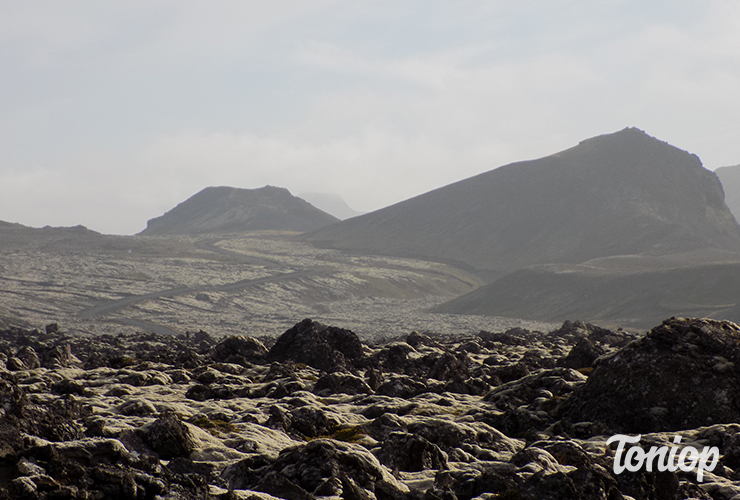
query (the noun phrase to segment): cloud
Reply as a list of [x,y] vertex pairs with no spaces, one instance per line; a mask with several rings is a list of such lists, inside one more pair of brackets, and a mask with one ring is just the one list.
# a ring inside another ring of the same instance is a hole
[[740,112],[740,8],[733,2],[684,0],[674,3],[621,0],[594,3],[570,0],[519,2],[447,2],[229,1],[215,5],[192,1],[157,0],[97,5],[43,3],[44,9],[13,3],[0,21],[0,60],[7,76],[0,83],[0,142],[0,218],[37,225],[82,223],[101,231],[131,233],[143,229],[145,222],[208,185],[260,186],[281,185],[294,191],[338,192],[357,210],[368,211],[513,161],[536,158],[570,147],[585,138],[633,126],[699,155],[710,168],[740,162],[737,117]]

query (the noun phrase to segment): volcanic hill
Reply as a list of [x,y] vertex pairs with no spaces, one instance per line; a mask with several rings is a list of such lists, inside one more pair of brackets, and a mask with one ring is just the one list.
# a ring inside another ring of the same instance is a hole
[[594,258],[636,254],[661,255],[709,249],[740,251],[740,228],[724,202],[722,186],[714,173],[704,168],[698,157],[652,137],[635,128],[627,128],[616,133],[591,138],[570,149],[540,159],[513,163],[443,187],[380,210],[326,227],[304,236],[317,244],[333,248],[374,253],[428,258],[465,264],[494,277],[534,264],[553,263],[580,263]]
[[138,234],[145,235],[228,233],[264,230],[295,231],[301,232],[314,230],[338,221],[338,219],[316,208],[304,200],[294,196],[285,188],[266,186],[258,189],[242,189],[230,187],[208,187],[189,198],[161,216],[147,221],[147,228]]

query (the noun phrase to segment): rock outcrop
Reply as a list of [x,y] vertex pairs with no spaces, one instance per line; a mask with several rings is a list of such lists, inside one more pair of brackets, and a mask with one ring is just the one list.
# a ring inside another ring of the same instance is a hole
[[[31,499],[274,500],[384,499],[393,500],[575,499],[580,500],[731,499],[740,494],[740,417],[734,396],[740,328],[733,324],[707,320],[670,318],[643,337],[572,321],[549,333],[515,329],[452,339],[414,333],[377,346],[363,345],[351,331],[304,320],[275,340],[244,337],[217,338],[204,332],[179,337],[154,335],[78,337],[57,330],[0,330],[0,500]],[[614,449],[606,444],[611,432],[641,432],[643,446],[670,444],[676,435],[691,447],[716,446],[721,455],[717,466],[700,480],[693,471],[614,471]],[[322,365],[319,354],[331,362]]]
[[701,319],[671,318],[653,329],[642,339],[635,341],[613,354],[599,359],[586,384],[579,388],[569,401],[566,416],[573,421],[600,421],[615,431],[625,433],[640,433],[688,429],[716,424],[740,422],[740,395],[735,388],[740,387],[740,329],[735,323]]
[[267,355],[268,360],[281,362],[290,361],[307,364],[313,367],[327,372],[353,370],[357,368],[356,363],[360,362],[363,355],[363,346],[356,334],[348,330],[331,326],[327,326],[309,319],[305,319],[279,337]]

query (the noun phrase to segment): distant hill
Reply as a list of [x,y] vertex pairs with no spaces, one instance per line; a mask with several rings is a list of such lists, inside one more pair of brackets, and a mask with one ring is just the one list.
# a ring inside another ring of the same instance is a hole
[[353,209],[339,196],[335,194],[325,193],[307,192],[298,194],[299,197],[307,201],[316,207],[342,220],[362,215],[362,213]]
[[254,231],[258,230],[309,231],[337,222],[338,219],[316,208],[304,200],[294,196],[285,188],[267,186],[257,189],[242,189],[230,187],[208,187],[189,198],[161,216],[148,221],[147,228],[138,234],[147,235],[222,233]]
[[734,166],[722,167],[715,170],[723,186],[725,197],[725,202],[737,220],[740,220],[740,165]]
[[8,251],[26,248],[42,249],[47,248],[51,249],[65,247],[76,244],[85,244],[103,239],[103,235],[82,225],[70,227],[59,227],[45,226],[41,228],[35,228],[16,223],[0,221],[0,250]]
[[457,261],[497,276],[534,264],[551,263],[578,263],[598,257],[629,254],[666,254],[711,248],[740,251],[740,228],[725,204],[721,185],[716,175],[703,167],[698,157],[654,138],[637,129],[628,128],[618,132],[585,140],[575,147],[541,159],[510,164],[438,189],[383,209],[326,227],[304,237],[320,245],[346,250]]

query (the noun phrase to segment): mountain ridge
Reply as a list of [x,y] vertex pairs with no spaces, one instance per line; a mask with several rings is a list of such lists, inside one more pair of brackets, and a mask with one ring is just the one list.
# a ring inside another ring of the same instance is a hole
[[586,139],[576,146],[543,158],[509,164],[448,185],[380,210],[329,226],[305,235],[306,239],[322,246],[346,250],[457,261],[497,276],[534,264],[551,263],[576,263],[599,257],[628,254],[665,254],[711,247],[740,252],[740,228],[725,204],[721,183],[716,175],[703,167],[698,157],[634,128],[627,128],[618,132]]

